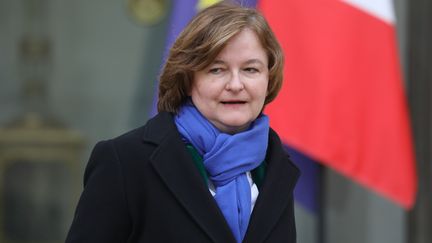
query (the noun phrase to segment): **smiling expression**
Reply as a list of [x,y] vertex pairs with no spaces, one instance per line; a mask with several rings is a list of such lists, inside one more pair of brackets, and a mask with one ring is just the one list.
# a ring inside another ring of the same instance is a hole
[[228,41],[226,45],[211,64],[203,70],[195,72],[190,93],[193,102],[202,115],[207,118],[210,122],[222,132],[232,134],[246,130],[249,126],[258,116],[263,108],[267,92],[269,78],[268,63],[268,57],[255,32],[247,28],[240,32]]

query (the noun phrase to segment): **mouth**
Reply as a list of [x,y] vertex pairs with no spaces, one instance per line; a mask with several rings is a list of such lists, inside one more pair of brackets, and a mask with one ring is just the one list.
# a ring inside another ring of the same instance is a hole
[[232,105],[245,104],[246,102],[247,101],[237,100],[228,100],[226,101],[221,101],[222,104],[227,105]]

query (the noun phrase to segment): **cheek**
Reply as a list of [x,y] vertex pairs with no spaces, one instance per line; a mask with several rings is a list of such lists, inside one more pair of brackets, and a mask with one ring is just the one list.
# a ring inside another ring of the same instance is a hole
[[270,92],[269,89],[269,83],[267,79],[266,81],[261,84],[263,85],[261,85],[259,90],[261,90],[261,92],[260,96],[264,98],[264,99],[268,96]]
[[192,80],[191,80],[188,92],[188,95],[191,96],[196,93],[197,89],[199,89],[199,85],[201,78],[201,76],[199,72],[195,72],[194,74],[193,72]]
[[265,91],[266,89],[265,95],[267,96],[269,94],[269,90],[270,86],[269,85],[269,81],[267,81],[265,85]]
[[200,88],[195,86],[193,87],[192,88],[190,92],[190,96],[197,98],[198,97],[202,96],[202,90],[198,89]]
[[191,90],[190,95],[195,104],[201,106],[207,104],[209,100],[210,99],[212,98],[211,93],[208,88],[205,87],[207,86],[202,86],[196,85],[198,86],[194,86]]
[[212,83],[207,82],[200,85],[198,85],[194,88],[193,93],[195,96],[199,97],[204,100],[210,100],[217,99],[221,93],[223,89],[219,85]]

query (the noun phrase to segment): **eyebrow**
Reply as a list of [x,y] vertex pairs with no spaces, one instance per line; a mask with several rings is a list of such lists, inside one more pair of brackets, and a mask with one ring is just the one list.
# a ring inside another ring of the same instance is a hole
[[[259,64],[264,65],[264,64],[261,60],[257,59],[251,59],[249,60],[248,60],[244,63],[247,64]],[[211,65],[220,64],[225,64],[225,62],[221,60],[215,59],[217,60],[214,60],[211,64]]]
[[225,62],[221,60],[214,60],[211,64],[211,65],[218,64],[225,64]]
[[254,63],[259,64],[264,65],[264,64],[261,60],[257,59],[252,59],[248,60],[245,64],[256,64]]

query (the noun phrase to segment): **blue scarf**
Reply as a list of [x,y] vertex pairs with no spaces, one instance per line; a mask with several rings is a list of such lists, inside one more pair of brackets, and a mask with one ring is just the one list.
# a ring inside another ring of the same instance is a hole
[[269,124],[268,117],[262,114],[252,123],[248,130],[232,135],[221,132],[208,121],[196,108],[193,104],[187,103],[181,107],[179,113],[175,117],[175,123],[180,133],[186,141],[192,144],[202,156],[204,165],[209,175],[209,178],[215,186],[216,192],[215,199],[238,243],[242,241],[247,229],[251,212],[251,195],[250,186],[247,177],[246,172],[258,167],[265,158],[268,141]]

